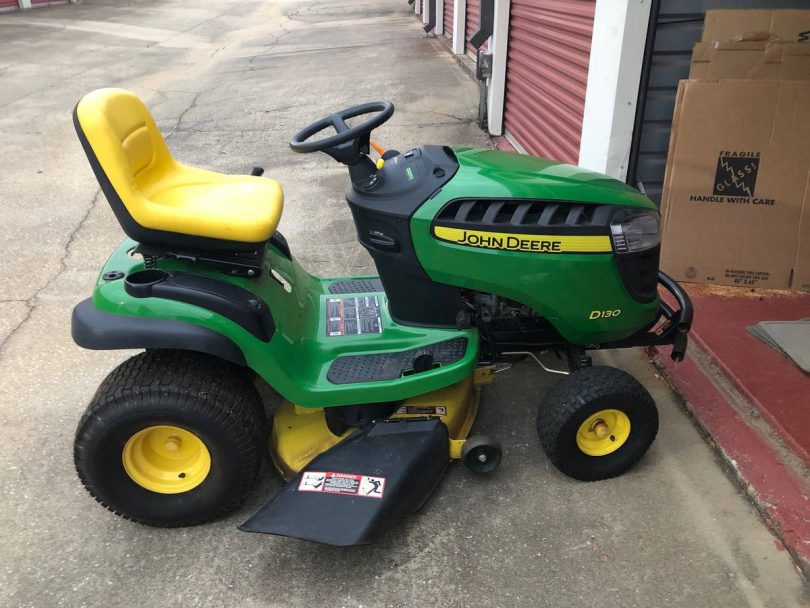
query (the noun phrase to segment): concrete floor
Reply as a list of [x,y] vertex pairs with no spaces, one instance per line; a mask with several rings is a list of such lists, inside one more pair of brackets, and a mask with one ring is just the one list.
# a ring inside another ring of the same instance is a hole
[[123,235],[95,182],[74,133],[69,114],[79,97],[96,86],[127,86],[146,98],[176,155],[186,162],[228,172],[245,172],[258,163],[285,186],[287,201],[281,226],[298,258],[310,270],[328,275],[371,273],[370,259],[355,241],[350,215],[342,199],[346,170],[322,155],[296,156],[286,147],[291,133],[326,112],[367,99],[389,98],[397,105],[397,115],[374,136],[386,145],[403,149],[422,142],[485,146],[492,144],[473,122],[478,90],[437,41],[426,38],[403,0],[258,1],[220,0],[206,2],[89,0],[80,4],[0,16],[0,226],[0,529],[0,605],[9,606],[569,606],[605,603],[618,606],[810,606],[810,593],[788,557],[721,470],[712,452],[640,352],[609,355],[606,360],[636,374],[657,398],[663,423],[658,441],[638,468],[620,479],[587,485],[556,473],[540,450],[533,426],[536,404],[553,379],[524,363],[487,390],[477,429],[500,438],[506,454],[498,474],[480,479],[455,465],[426,507],[373,547],[342,549],[238,532],[235,528],[281,486],[268,465],[247,505],[227,520],[191,529],[155,530],[122,521],[100,507],[82,489],[73,470],[71,448],[75,424],[98,383],[127,353],[84,352],[70,341],[69,316],[72,306],[90,293],[99,265]]

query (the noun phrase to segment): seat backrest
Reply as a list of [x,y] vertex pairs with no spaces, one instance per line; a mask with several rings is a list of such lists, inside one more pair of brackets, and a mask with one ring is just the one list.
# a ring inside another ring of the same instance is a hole
[[142,224],[138,220],[148,202],[141,192],[141,186],[172,167],[175,163],[155,122],[145,105],[136,95],[123,89],[102,88],[85,95],[79,102],[74,111],[74,125],[96,176],[124,231],[133,238]]

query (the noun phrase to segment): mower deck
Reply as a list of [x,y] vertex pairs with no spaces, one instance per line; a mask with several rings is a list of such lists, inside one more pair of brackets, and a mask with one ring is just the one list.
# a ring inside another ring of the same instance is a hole
[[[351,426],[338,435],[331,431],[327,422],[324,409],[301,408],[285,400],[275,414],[270,443],[270,454],[275,467],[287,482],[303,469],[313,458],[331,448],[358,430]],[[422,419],[426,417],[438,418],[448,429],[448,449],[451,459],[459,459],[464,442],[469,434],[477,413],[481,387],[494,381],[493,367],[483,367],[461,381],[450,386],[405,400],[391,415],[390,419]]]
[[291,536],[337,545],[366,544],[373,541],[399,519],[422,504],[437,484],[448,461],[460,458],[477,413],[481,386],[494,380],[494,367],[478,369],[459,383],[403,401],[390,417],[376,420],[361,428],[347,427],[341,434],[335,434],[328,423],[325,411],[298,407],[285,400],[275,415],[270,450],[274,465],[288,483],[283,490],[240,528],[245,531]]

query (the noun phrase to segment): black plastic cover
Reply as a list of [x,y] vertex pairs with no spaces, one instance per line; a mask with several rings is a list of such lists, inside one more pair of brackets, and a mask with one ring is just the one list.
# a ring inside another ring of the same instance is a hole
[[266,303],[260,298],[251,292],[231,283],[203,275],[179,271],[169,272],[158,269],[146,269],[128,275],[125,281],[125,290],[129,295],[139,298],[155,297],[183,302],[204,308],[220,315],[236,323],[262,341],[269,342],[276,328],[271,313]]
[[71,322],[72,337],[75,343],[84,348],[94,350],[143,349],[179,349],[205,353],[216,356],[242,366],[246,365],[244,354],[236,344],[225,336],[207,328],[190,323],[174,320],[145,317],[126,316],[104,312],[95,307],[93,301],[89,298],[79,303],[73,310]]
[[[437,485],[450,460],[447,428],[439,419],[390,420],[378,421],[367,429],[359,431],[316,458],[285,486],[280,493],[239,528],[244,531],[264,533],[297,538],[338,546],[362,545],[373,543],[405,516],[419,508]],[[299,487],[308,472],[317,484],[319,473],[340,473],[352,476],[361,475],[384,479],[384,484],[377,484],[379,497],[361,494],[341,494],[322,491],[300,491]]]
[[417,258],[410,233],[410,220],[415,211],[455,175],[459,166],[451,148],[429,145],[407,151],[387,160],[373,188],[368,191],[350,187],[347,196],[361,244],[367,249],[373,258],[388,298],[389,312],[397,323],[414,325],[454,327],[457,313],[462,307],[458,288],[434,282],[427,275]]
[[653,248],[638,252],[617,254],[614,258],[623,282],[629,294],[637,301],[644,303],[652,302],[657,296],[660,249],[660,245]]

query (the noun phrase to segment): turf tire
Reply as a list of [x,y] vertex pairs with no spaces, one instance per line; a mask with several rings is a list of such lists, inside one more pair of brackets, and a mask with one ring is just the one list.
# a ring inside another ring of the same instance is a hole
[[[572,478],[584,481],[593,481],[611,478],[623,474],[637,463],[651,446],[657,434],[659,422],[658,413],[653,398],[640,382],[623,370],[604,366],[594,366],[576,370],[555,385],[544,397],[538,410],[537,421],[537,432],[544,451],[559,470]],[[631,424],[630,434],[624,444],[614,452],[603,456],[592,456],[582,452],[577,444],[576,435],[581,424],[590,416],[601,410],[611,408],[619,409],[627,415]]]
[[[101,384],[79,423],[74,444],[74,462],[81,482],[94,498],[111,511],[127,519],[157,527],[171,527],[196,525],[222,517],[236,509],[244,500],[255,482],[266,440],[266,422],[262,402],[246,369],[209,355],[182,350],[151,350],[128,359],[112,371]],[[199,486],[182,493],[166,494],[150,491],[134,482],[123,467],[122,452],[127,439],[142,428],[160,424],[174,425],[192,432],[205,443],[211,457],[211,470]]]

